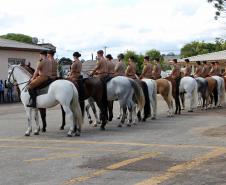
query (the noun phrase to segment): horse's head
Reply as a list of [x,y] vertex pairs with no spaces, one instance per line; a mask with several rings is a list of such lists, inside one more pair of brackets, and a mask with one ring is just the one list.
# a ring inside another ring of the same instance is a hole
[[12,84],[14,84],[16,81],[14,77],[14,72],[16,65],[10,65],[8,68],[8,72],[7,85]]

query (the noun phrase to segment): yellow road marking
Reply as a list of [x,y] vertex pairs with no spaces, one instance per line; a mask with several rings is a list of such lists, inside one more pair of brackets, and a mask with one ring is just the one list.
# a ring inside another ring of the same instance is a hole
[[98,176],[103,175],[103,174],[113,170],[120,169],[118,168],[137,162],[146,159],[155,157],[159,155],[159,153],[150,153],[143,155],[139,157],[134,158],[122,161],[108,166],[103,169],[101,169],[89,174],[86,176],[82,176],[71,179],[63,183],[63,185],[68,185],[86,181],[90,179]]
[[150,178],[151,179],[148,179],[136,184],[137,185],[157,185],[164,182],[165,181],[175,177],[180,174],[192,169],[212,159],[222,155],[226,153],[226,149],[224,148],[220,148],[222,149],[216,149],[202,156],[198,157],[191,161],[181,164],[174,166],[168,169],[164,174]]
[[0,148],[18,148],[33,149],[44,149],[59,150],[71,150],[75,151],[73,150],[77,150],[80,148],[73,148],[59,147],[51,147],[37,146],[23,146],[19,145],[15,146],[9,145],[0,145]]
[[35,158],[27,160],[24,160],[24,162],[29,162],[27,163],[41,161],[51,160],[55,160],[65,158],[72,157],[81,156],[78,154],[60,154],[62,155],[49,157],[43,158]]
[[201,145],[197,145],[177,144],[156,144],[137,143],[136,142],[132,143],[133,142],[111,142],[97,141],[79,140],[47,140],[39,139],[41,140],[27,139],[12,139],[8,138],[10,139],[0,139],[0,142],[27,142],[38,143],[42,142],[47,143],[57,143],[76,144],[88,144],[107,145],[118,145],[135,146],[154,147],[161,147],[180,148],[195,148],[212,149],[223,148],[220,146],[211,146]]

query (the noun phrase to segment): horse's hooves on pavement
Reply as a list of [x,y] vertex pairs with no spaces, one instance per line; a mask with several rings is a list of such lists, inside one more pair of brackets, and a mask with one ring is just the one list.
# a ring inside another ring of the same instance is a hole
[[193,110],[188,110],[188,112],[193,112]]
[[121,128],[123,126],[120,124],[117,126]]
[[46,129],[42,129],[42,132],[46,132]]
[[156,120],[156,118],[154,117],[150,118],[153,120]]
[[29,136],[31,135],[27,133],[26,132],[24,136],[28,137]]
[[64,128],[62,127],[60,127],[60,130],[64,130]]
[[101,125],[100,129],[101,131],[105,131],[105,127],[102,127]]
[[131,127],[131,125],[129,124],[127,124],[127,127]]
[[34,135],[39,135],[39,132],[34,132]]

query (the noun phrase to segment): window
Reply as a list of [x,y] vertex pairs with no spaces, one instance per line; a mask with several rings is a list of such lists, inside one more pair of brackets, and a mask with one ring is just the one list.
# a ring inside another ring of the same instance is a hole
[[25,64],[26,59],[14,58],[8,58],[8,65],[12,65]]

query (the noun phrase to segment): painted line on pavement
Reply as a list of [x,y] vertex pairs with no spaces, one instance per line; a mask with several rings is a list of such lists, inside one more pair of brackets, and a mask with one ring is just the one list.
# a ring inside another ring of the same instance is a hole
[[41,140],[27,139],[0,139],[0,142],[25,142],[40,143],[44,142],[45,143],[57,143],[76,144],[88,144],[107,145],[118,145],[135,146],[154,147],[161,147],[186,148],[194,148],[213,149],[220,149],[225,147],[217,146],[198,145],[180,144],[152,144],[131,142],[118,142],[98,141],[80,140],[76,140],[78,141],[72,140],[47,140],[39,139]]
[[86,176],[82,176],[73,178],[62,183],[62,185],[66,185],[75,184],[81,182],[83,182],[95,177],[100,176],[110,171],[119,169],[120,168],[127,165],[140,161],[146,159],[155,157],[159,155],[159,153],[147,153],[147,154],[134,158],[129,159],[113,164],[108,166],[104,168],[91,173]]
[[37,162],[50,160],[54,160],[68,158],[80,156],[80,154],[61,154],[57,156],[56,156],[41,158],[35,158],[27,160],[25,160],[23,161],[29,163],[33,162]]
[[151,178],[143,181],[136,184],[134,185],[157,185],[175,177],[178,175],[182,174],[180,173],[185,173],[186,171],[191,170],[196,167],[212,159],[220,156],[224,154],[226,154],[226,149],[224,148],[220,148],[222,149],[216,149],[206,154],[196,158],[190,161],[174,166],[169,168],[164,174],[157,176]]

